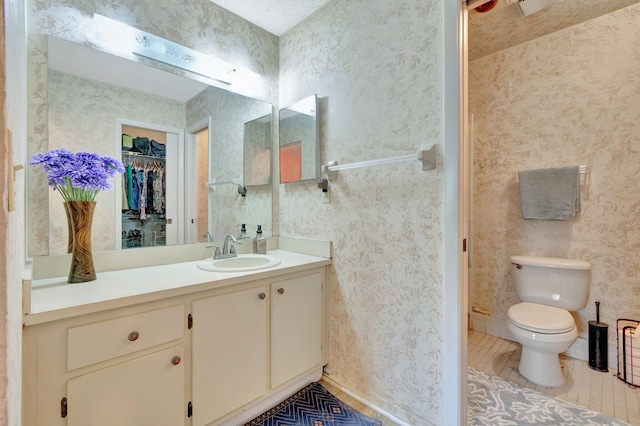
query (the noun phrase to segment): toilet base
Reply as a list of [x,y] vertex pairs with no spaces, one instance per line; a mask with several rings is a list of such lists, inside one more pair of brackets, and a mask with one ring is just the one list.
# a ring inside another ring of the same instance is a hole
[[519,372],[532,383],[546,387],[561,387],[564,383],[564,378],[558,354],[540,352],[522,345],[522,352],[519,367]]

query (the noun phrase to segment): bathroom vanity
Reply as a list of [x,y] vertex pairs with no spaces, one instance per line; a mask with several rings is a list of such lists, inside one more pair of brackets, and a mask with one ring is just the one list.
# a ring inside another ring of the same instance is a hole
[[31,281],[31,300],[24,317],[24,379],[23,424],[31,426],[166,425],[237,425],[251,419],[305,385],[320,378],[326,361],[325,284],[330,257],[305,254],[279,249],[268,252],[282,261],[270,269],[245,272],[210,272],[196,268],[198,260],[99,273],[96,281],[80,284],[66,284],[66,278],[48,278]]

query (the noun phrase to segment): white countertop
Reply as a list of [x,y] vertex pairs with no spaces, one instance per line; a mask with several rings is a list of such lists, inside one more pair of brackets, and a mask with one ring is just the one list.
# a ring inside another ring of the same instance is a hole
[[177,296],[246,282],[250,280],[255,280],[327,265],[331,264],[331,259],[281,250],[272,250],[267,253],[280,258],[281,262],[278,266],[268,269],[244,272],[211,272],[198,269],[196,265],[201,260],[180,263],[104,272],[99,272],[95,281],[73,284],[67,283],[67,276],[31,281],[31,305],[24,317],[24,325],[32,325],[74,316]]

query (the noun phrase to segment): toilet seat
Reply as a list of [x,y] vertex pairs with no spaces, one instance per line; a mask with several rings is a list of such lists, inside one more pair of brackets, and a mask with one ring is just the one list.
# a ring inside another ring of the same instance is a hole
[[544,334],[554,334],[565,333],[575,329],[575,323],[573,318],[569,312],[563,309],[555,307],[527,302],[522,302],[512,306],[508,310],[507,315],[511,322],[520,328],[533,332]]

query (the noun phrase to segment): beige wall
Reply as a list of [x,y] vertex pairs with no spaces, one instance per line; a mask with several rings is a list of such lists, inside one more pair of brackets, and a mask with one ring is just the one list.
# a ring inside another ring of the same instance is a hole
[[[595,301],[601,301],[602,320],[610,326],[609,344],[615,345],[615,319],[620,318],[640,318],[640,261],[637,254],[640,247],[640,194],[638,180],[640,157],[640,52],[637,29],[640,25],[640,3],[602,17],[527,43],[473,61],[470,65],[470,113],[474,115],[473,168],[472,300],[475,307],[485,309],[494,317],[504,319],[509,306],[517,302],[509,269],[509,256],[516,254],[551,256],[584,259],[592,264],[591,292],[587,307],[578,313],[577,320],[581,336],[586,337],[587,321],[595,318]],[[520,216],[517,170],[562,166],[566,165],[589,165],[589,174],[582,178],[582,210],[573,221],[523,220]]]
[[[331,176],[331,204],[325,204],[315,181],[279,186],[280,196],[279,221],[282,235],[332,240],[334,245],[333,267],[329,279],[329,321],[330,339],[328,372],[331,378],[413,425],[436,423],[442,414],[443,364],[442,360],[443,296],[443,175],[441,170],[423,172],[417,161],[337,172]],[[442,2],[435,0],[374,1],[368,0],[335,0],[280,38],[280,105],[287,105],[317,92],[320,101],[321,157],[323,161],[338,160],[341,164],[413,153],[421,146],[443,140],[443,101]]]

